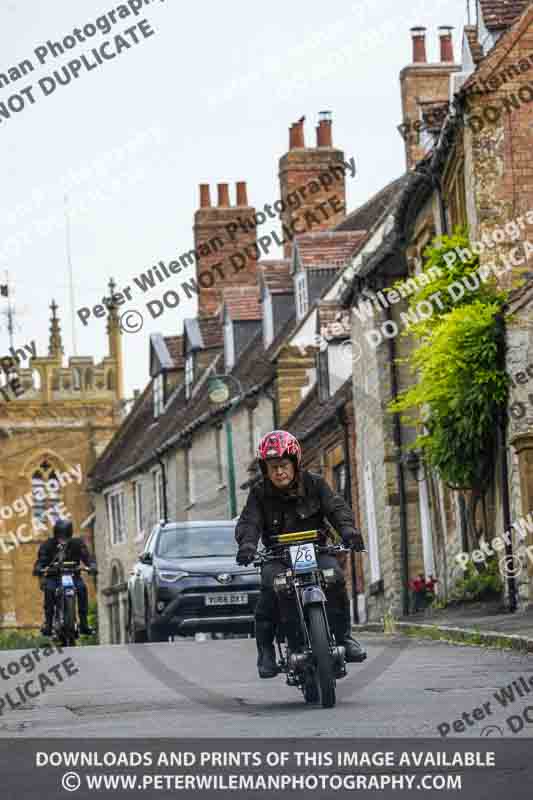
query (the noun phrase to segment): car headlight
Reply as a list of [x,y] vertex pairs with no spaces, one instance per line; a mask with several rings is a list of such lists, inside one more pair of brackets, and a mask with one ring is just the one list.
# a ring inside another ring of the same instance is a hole
[[162,571],[158,573],[162,581],[169,582],[176,582],[180,580],[180,579],[189,575],[189,573],[182,571],[168,572],[170,571]]

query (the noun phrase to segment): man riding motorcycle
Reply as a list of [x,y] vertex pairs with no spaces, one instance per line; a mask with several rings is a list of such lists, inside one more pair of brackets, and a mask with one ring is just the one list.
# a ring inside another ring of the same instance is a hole
[[[327,540],[325,519],[339,532],[344,543],[358,551],[365,550],[362,536],[354,527],[351,509],[339,495],[334,494],[324,479],[315,473],[300,469],[302,452],[298,440],[288,432],[280,430],[268,433],[260,440],[257,457],[264,479],[252,488],[237,525],[235,535],[238,545],[237,563],[245,566],[254,560],[260,537],[265,548],[270,546],[272,535],[309,530],[320,530],[320,544]],[[274,644],[275,622],[277,615],[276,597],[273,589],[274,577],[288,567],[277,559],[265,565],[262,571],[262,589],[256,608],[255,625],[259,674],[261,678],[272,678],[278,673]],[[320,569],[334,568],[337,580],[326,588],[328,619],[338,645],[344,646],[346,662],[362,662],[367,654],[351,636],[350,605],[343,572],[335,557],[321,553],[317,559]]]
[[[45,567],[50,567],[57,557],[60,545],[64,545],[64,560],[74,562],[79,565],[81,561],[91,570],[92,574],[97,575],[96,562],[91,557],[85,542],[80,538],[73,538],[73,526],[70,520],[59,518],[54,525],[53,536],[40,545],[37,558],[33,570],[33,576],[41,576]],[[51,636],[55,605],[56,590],[59,584],[60,577],[58,573],[54,574],[53,566],[43,579],[44,583],[44,605],[45,621],[40,632],[45,636]],[[88,598],[87,589],[81,575],[75,574],[73,578],[77,595],[80,626],[80,633],[84,635],[91,635],[94,631],[88,626]]]

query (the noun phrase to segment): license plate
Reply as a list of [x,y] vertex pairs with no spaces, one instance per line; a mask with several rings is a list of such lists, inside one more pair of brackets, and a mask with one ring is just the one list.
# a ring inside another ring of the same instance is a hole
[[318,568],[317,565],[315,546],[311,543],[290,546],[290,554],[295,573],[310,571]]
[[205,598],[205,602],[208,606],[231,605],[244,605],[248,603],[248,593],[222,593],[224,594],[208,595]]
[[70,588],[74,586],[74,584],[72,576],[68,575],[63,575],[62,578],[62,586],[66,588]]

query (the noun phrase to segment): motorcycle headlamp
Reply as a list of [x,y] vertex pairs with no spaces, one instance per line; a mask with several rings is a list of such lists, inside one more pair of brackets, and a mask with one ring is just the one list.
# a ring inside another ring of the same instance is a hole
[[178,582],[181,579],[188,576],[190,574],[184,571],[183,571],[162,571],[158,573],[161,580],[172,583]]

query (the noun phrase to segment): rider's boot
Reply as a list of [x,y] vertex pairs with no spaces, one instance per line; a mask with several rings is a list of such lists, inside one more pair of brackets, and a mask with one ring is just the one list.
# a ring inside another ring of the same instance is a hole
[[80,615],[80,619],[79,630],[80,634],[89,636],[95,633],[94,629],[88,625],[87,617]]
[[276,655],[274,645],[274,626],[270,623],[266,621],[256,622],[256,641],[258,653],[257,665],[260,678],[274,678],[279,672],[276,660]]
[[367,653],[355,639],[351,635],[351,619],[347,623],[344,619],[341,625],[340,620],[337,627],[335,636],[337,644],[345,648],[345,659],[347,663],[359,663],[364,661],[367,657]]
[[45,621],[41,627],[40,631],[43,636],[47,637],[51,637],[52,635],[53,617],[53,613],[51,616],[47,614],[45,620]]

